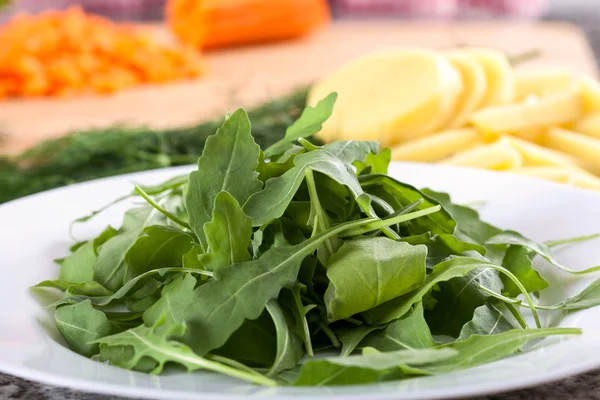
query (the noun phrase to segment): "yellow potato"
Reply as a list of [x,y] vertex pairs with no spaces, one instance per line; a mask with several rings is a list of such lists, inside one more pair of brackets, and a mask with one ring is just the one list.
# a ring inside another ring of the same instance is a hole
[[514,77],[513,70],[506,55],[502,52],[498,50],[490,48],[484,48],[473,47],[454,51],[459,54],[463,54],[472,58],[478,62],[483,67],[486,77],[487,87],[487,91],[479,106],[480,108],[495,105],[505,104],[513,101],[514,95]]
[[530,176],[562,183],[568,183],[571,175],[571,170],[565,168],[557,167],[520,167],[509,171],[517,174]]
[[589,166],[600,170],[600,139],[593,138],[576,132],[560,128],[551,128],[546,135],[546,145],[549,147],[570,155],[579,160],[590,165]]
[[600,112],[600,83],[595,79],[591,77],[587,76],[582,76],[580,79],[580,86],[583,104],[584,112],[589,113]]
[[595,137],[600,139],[600,113],[596,113],[585,116],[574,124],[573,130],[584,134],[590,136]]
[[600,190],[600,178],[594,175],[590,174],[585,171],[573,171],[570,176],[569,183],[583,188],[596,190]]
[[458,100],[455,109],[451,118],[447,125],[448,127],[453,128],[464,126],[473,111],[478,108],[486,96],[487,88],[486,74],[480,63],[473,58],[456,52],[449,52],[445,55],[448,59],[461,74],[463,85],[463,91]]
[[527,70],[515,72],[515,100],[519,101],[524,99],[531,95],[542,96],[562,91],[568,90],[576,84],[576,78],[573,73],[566,69],[558,68],[545,68],[543,69]]
[[537,127],[552,126],[573,121],[580,117],[583,112],[580,92],[574,88],[570,90],[542,97],[533,102],[525,102],[513,104],[491,107],[477,111],[471,116],[471,121],[478,129],[498,133],[508,133]]
[[526,167],[572,167],[576,165],[575,161],[567,155],[551,149],[546,148],[536,144],[527,141],[512,137],[504,137],[501,140],[506,142],[518,151],[521,155],[523,159],[523,165]]
[[482,134],[476,130],[471,128],[463,128],[444,131],[405,143],[393,148],[392,149],[392,160],[399,160],[425,162],[435,162],[446,158],[458,152],[473,146],[481,141]]
[[459,74],[446,58],[431,50],[414,48],[383,51],[360,58],[343,66],[326,77],[311,88],[308,98],[308,105],[313,105],[331,92],[338,92],[338,99],[331,118],[324,125],[319,137],[325,141],[331,141],[339,139],[380,140],[383,146],[401,142],[438,130],[452,112],[462,88],[462,82]]
[[497,170],[504,170],[516,168],[523,166],[523,159],[520,153],[508,143],[504,141],[500,141],[476,147],[457,154],[443,161],[443,163],[461,166]]

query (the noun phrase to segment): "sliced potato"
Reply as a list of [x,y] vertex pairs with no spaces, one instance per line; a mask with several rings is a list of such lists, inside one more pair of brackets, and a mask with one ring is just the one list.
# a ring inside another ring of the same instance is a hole
[[534,101],[491,107],[477,111],[471,116],[471,121],[478,129],[499,133],[508,133],[538,127],[553,126],[574,121],[583,114],[581,97],[578,89],[574,88],[570,90],[542,97]]
[[593,138],[576,132],[560,128],[551,128],[546,135],[546,146],[570,155],[576,159],[597,169],[600,169],[600,139]]
[[447,126],[453,128],[464,126],[473,111],[478,108],[486,96],[487,88],[486,74],[480,63],[473,58],[456,52],[450,52],[445,55],[448,59],[460,73],[463,84],[463,90],[458,100],[452,116]]
[[548,166],[544,167],[526,167],[516,168],[509,171],[515,173],[522,175],[525,175],[553,181],[563,183],[568,183],[572,171],[566,168],[560,167],[551,167]]
[[591,113],[600,112],[600,83],[595,79],[589,76],[582,76],[580,79],[580,86],[583,104],[584,111],[587,113]]
[[487,91],[479,106],[479,108],[495,105],[505,104],[514,100],[514,77],[513,70],[506,55],[501,51],[490,48],[484,48],[473,47],[454,51],[459,54],[463,54],[472,58],[478,62],[483,68],[485,72],[487,85]]
[[462,88],[462,82],[459,74],[446,58],[431,50],[407,48],[380,52],[356,60],[345,65],[332,73],[314,86],[309,92],[308,104],[313,105],[331,92],[338,92],[338,99],[331,118],[324,125],[319,137],[325,141],[332,141],[337,139],[380,140],[384,146],[405,141],[436,130],[447,120],[454,107]]
[[471,147],[477,143],[481,142],[482,134],[476,130],[471,128],[465,128],[461,129],[455,129],[441,132],[408,142],[392,148],[392,159],[399,160],[425,162],[433,162],[441,160],[451,156],[456,153]]
[[520,101],[532,95],[541,96],[568,90],[576,84],[576,78],[574,74],[567,69],[559,68],[546,68],[520,71],[515,71],[515,100]]
[[594,114],[586,115],[574,124],[573,129],[574,131],[582,133],[589,136],[595,137],[600,139],[600,113],[596,113]]
[[574,160],[567,155],[551,149],[546,148],[536,144],[527,141],[512,137],[504,137],[501,140],[506,142],[519,151],[523,159],[523,166],[528,167],[574,167],[576,164]]
[[496,170],[504,170],[518,168],[523,166],[523,159],[520,153],[508,143],[505,141],[498,141],[493,143],[476,147],[457,154],[443,161],[443,163],[468,167],[480,168]]

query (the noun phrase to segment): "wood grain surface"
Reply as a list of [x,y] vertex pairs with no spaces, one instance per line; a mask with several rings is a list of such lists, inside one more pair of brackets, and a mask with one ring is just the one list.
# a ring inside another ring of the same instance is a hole
[[[397,46],[426,46],[439,49],[462,45],[481,45],[497,47],[512,55],[536,49],[542,53],[540,57],[525,64],[520,68],[531,68],[541,64],[565,66],[584,73],[596,74],[596,67],[591,50],[584,35],[576,26],[564,23],[512,23],[502,22],[470,23],[412,23],[400,21],[349,21],[336,23],[308,37],[297,41],[211,52],[206,54],[208,72],[202,79],[157,86],[146,86],[124,91],[112,96],[88,96],[63,99],[34,99],[0,102],[0,133],[4,136],[0,144],[0,153],[16,153],[45,139],[65,134],[70,131],[115,125],[165,127],[185,126],[214,117],[241,106],[249,107],[308,84],[344,63],[370,51]],[[161,28],[157,28],[158,35],[167,35]]]

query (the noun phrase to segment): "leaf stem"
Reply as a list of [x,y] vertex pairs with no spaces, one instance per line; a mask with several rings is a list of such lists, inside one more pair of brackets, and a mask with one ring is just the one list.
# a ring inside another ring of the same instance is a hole
[[506,303],[504,304],[523,329],[527,329],[528,327],[526,322],[522,315],[512,304]]
[[249,367],[244,364],[232,359],[218,355],[214,354],[209,354],[205,355],[206,360],[207,359],[224,364],[242,371],[245,371],[255,376],[263,378],[265,376],[261,374],[253,369]]
[[568,244],[573,244],[583,242],[594,239],[600,237],[600,234],[593,234],[591,235],[581,236],[570,238],[557,240],[553,240],[544,242],[544,244],[550,248]]
[[291,291],[296,306],[300,315],[303,329],[304,337],[304,341],[306,352],[308,357],[313,357],[314,355],[310,333],[308,323],[306,317],[306,313],[303,311],[304,309],[299,290],[297,284]]
[[162,207],[151,198],[139,185],[135,185],[135,191],[149,203],[149,204],[166,217],[179,225],[187,229],[192,230],[188,223],[180,219],[176,216]]
[[359,236],[365,233],[383,228],[392,225],[404,222],[424,216],[437,212],[441,209],[440,204],[423,210],[421,210],[393,217],[375,221],[364,226],[346,230],[340,236],[346,237],[351,236]]
[[332,345],[336,348],[340,348],[341,344],[335,334],[329,327],[327,324],[325,324],[322,320],[320,321],[319,322],[319,326],[328,337],[332,343]]

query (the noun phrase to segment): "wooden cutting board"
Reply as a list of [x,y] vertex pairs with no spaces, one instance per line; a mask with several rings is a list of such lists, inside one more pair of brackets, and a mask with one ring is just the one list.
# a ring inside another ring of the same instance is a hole
[[159,86],[148,86],[132,89],[110,96],[90,96],[62,99],[19,100],[0,103],[0,133],[5,134],[0,146],[1,153],[16,153],[45,139],[65,134],[70,131],[115,125],[166,127],[186,126],[224,113],[241,106],[252,106],[306,85],[349,60],[368,52],[388,47],[414,45],[445,48],[461,45],[483,45],[497,47],[513,55],[536,49],[542,52],[539,58],[526,64],[521,68],[530,68],[541,64],[562,65],[584,73],[596,74],[596,64],[584,34],[575,26],[564,23],[538,23],[534,24],[498,22],[472,23],[412,23],[401,21],[369,22],[353,21],[336,23],[308,37],[297,41],[211,52],[206,54],[208,72],[202,79]]

